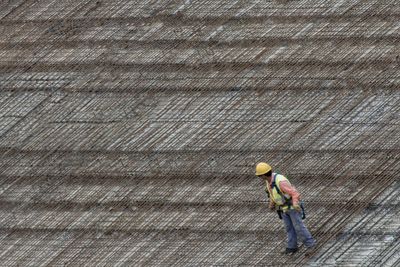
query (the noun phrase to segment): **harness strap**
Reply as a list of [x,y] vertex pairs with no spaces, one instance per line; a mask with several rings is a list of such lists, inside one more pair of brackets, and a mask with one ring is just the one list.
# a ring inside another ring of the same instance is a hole
[[285,200],[284,205],[287,205],[290,210],[291,205],[292,205],[291,201],[291,197],[290,199],[286,198],[277,185],[275,181],[276,181],[276,176],[279,174],[275,173],[271,184],[272,191],[275,188],[278,194]]

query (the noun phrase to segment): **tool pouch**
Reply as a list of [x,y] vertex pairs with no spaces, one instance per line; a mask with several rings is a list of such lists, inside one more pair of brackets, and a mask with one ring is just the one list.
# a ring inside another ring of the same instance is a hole
[[282,219],[282,215],[283,211],[281,210],[277,210],[278,215],[279,219],[283,220]]
[[301,211],[302,215],[301,213],[302,217],[303,221],[306,217],[306,215],[303,201],[300,201],[300,205],[301,209],[302,213]]

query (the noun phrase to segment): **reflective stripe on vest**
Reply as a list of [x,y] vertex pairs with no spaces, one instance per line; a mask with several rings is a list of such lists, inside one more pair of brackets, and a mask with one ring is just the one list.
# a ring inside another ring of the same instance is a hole
[[[282,194],[283,195],[279,194],[276,188],[277,187],[274,187],[270,189],[270,186],[267,185],[267,189],[270,197],[273,202],[278,206],[286,206],[288,203],[285,204],[286,201],[287,200],[292,199],[291,198],[291,196],[283,193],[280,187],[280,182],[285,181],[286,181],[291,185],[289,181],[285,176],[278,174],[273,174],[273,183],[275,180],[275,183],[278,188]],[[282,195],[285,197],[284,198],[283,199]]]

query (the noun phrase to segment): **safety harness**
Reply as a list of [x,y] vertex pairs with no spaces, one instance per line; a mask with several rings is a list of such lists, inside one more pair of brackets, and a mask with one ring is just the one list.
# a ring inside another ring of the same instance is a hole
[[[278,214],[280,219],[282,219],[282,213],[288,210],[290,210],[293,204],[292,203],[292,198],[287,198],[282,192],[280,189],[279,185],[277,185],[276,180],[278,173],[274,173],[273,178],[271,184],[271,192],[273,192],[274,188],[276,191],[284,201],[283,200],[283,204],[278,206],[279,207],[277,211]],[[300,205],[302,212],[302,219],[305,219],[306,217],[304,206],[302,201],[300,201]],[[268,188],[266,191],[269,198],[270,198],[270,194],[268,190]]]
[[287,198],[281,191],[279,187],[276,183],[276,176],[279,174],[275,173],[273,177],[273,179],[271,185],[271,192],[275,188],[277,192],[281,197],[284,201],[283,205],[279,205],[283,207],[287,206],[287,209],[290,209],[292,205],[292,200],[291,198]]

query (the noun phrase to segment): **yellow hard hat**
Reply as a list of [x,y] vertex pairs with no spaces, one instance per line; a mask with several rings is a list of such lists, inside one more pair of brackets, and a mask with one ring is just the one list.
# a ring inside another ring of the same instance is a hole
[[265,174],[272,170],[271,166],[268,164],[264,162],[261,162],[257,164],[256,169],[256,174],[257,176]]

